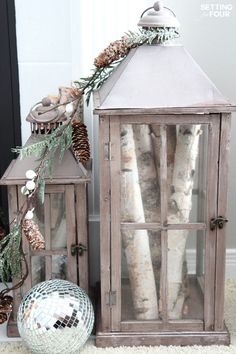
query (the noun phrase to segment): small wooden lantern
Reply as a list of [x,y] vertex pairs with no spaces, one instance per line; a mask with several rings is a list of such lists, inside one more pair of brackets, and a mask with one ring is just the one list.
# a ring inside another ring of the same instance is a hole
[[127,345],[168,345],[229,344],[230,337],[224,322],[224,284],[227,188],[227,181],[230,123],[230,112],[236,109],[221,94],[182,46],[160,45],[142,45],[132,51],[95,95],[95,113],[99,115],[100,148],[101,272],[101,304],[99,324],[97,331],[96,344],[101,347]]
[[[24,284],[21,288],[14,291],[13,298],[13,312],[9,320],[7,328],[8,336],[13,337],[19,335],[16,324],[17,311],[23,295],[35,284],[45,280],[56,278],[65,279],[80,285],[84,289],[88,292],[88,254],[87,250],[88,246],[87,233],[87,183],[91,180],[90,172],[77,163],[70,151],[66,151],[62,162],[55,167],[52,178],[46,178],[45,200],[43,205],[39,202],[34,211],[35,216],[35,220],[39,226],[41,232],[45,238],[45,250],[33,251],[25,237],[22,238],[23,248],[29,268],[29,274]],[[12,162],[1,179],[1,185],[8,185],[9,217],[12,221],[16,214],[20,209],[26,198],[21,192],[21,188],[25,183],[25,172],[30,169],[34,169],[37,165],[33,158],[22,159],[12,160]],[[17,283],[17,279],[13,279],[13,284]]]

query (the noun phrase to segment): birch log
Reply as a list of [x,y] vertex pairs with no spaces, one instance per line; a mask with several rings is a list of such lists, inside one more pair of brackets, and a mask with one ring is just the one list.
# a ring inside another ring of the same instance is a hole
[[[168,223],[174,224],[185,223],[189,222],[189,218],[192,206],[192,195],[197,155],[198,157],[198,150],[200,130],[201,125],[184,125],[180,126],[177,138],[176,149],[174,163],[173,176],[168,219]],[[185,256],[186,243],[188,232],[185,230],[180,231],[176,230],[168,231],[168,304],[169,318],[181,318],[184,299],[184,294],[182,291],[183,275],[183,267]]]
[[[150,250],[148,234],[146,230],[121,230],[122,237],[127,263],[132,295],[134,310],[136,319],[143,320],[141,319],[149,320],[158,318],[158,306],[154,275]],[[122,221],[131,222],[145,222],[145,218],[144,213],[140,188],[137,163],[132,125],[122,125],[121,128],[121,217]]]
[[[171,186],[173,177],[173,173],[174,161],[176,146],[176,126],[174,125],[169,125],[166,130],[167,136],[167,186]],[[160,125],[152,124],[151,127],[153,143],[154,155],[157,172],[157,177],[159,180],[160,176],[160,150],[161,144],[160,129]],[[170,197],[170,194],[171,190],[169,187],[168,192],[168,197]]]
[[[142,201],[144,212],[145,222],[160,222],[160,190],[155,161],[153,145],[152,133],[149,124],[141,125],[135,124],[133,128],[136,154],[139,178],[139,182],[141,190]],[[161,256],[161,241],[160,232],[148,230],[149,242],[152,261],[157,293],[159,295],[160,285]]]

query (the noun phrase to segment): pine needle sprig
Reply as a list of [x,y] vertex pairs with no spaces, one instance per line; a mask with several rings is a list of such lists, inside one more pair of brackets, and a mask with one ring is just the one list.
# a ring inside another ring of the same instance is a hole
[[21,146],[17,146],[14,148],[12,148],[12,152],[19,154],[21,160],[24,158],[26,158],[33,155],[36,157],[40,158],[44,152],[47,146],[47,142],[46,140],[38,141],[38,139],[37,138],[37,142],[33,143],[28,145],[28,144],[22,147]]
[[9,234],[4,237],[0,242],[0,277],[4,283],[8,282],[11,276],[18,277],[21,273],[22,250],[21,245],[21,225],[15,224]]
[[61,155],[63,158],[63,154],[67,148],[71,145],[72,133],[72,129],[70,124],[65,125],[61,125],[50,134],[41,137],[40,142],[38,136],[36,141],[28,144],[22,147],[17,147],[12,149],[12,151],[19,154],[21,159],[28,157],[34,155],[32,156],[38,157],[40,161],[46,150],[51,151],[61,147],[62,151]]
[[146,43],[151,45],[153,42],[162,43],[166,41],[178,38],[180,36],[177,28],[155,28],[147,30],[145,29],[140,29],[136,32],[130,31],[124,34],[127,36],[127,41],[129,45],[133,48],[142,45]]

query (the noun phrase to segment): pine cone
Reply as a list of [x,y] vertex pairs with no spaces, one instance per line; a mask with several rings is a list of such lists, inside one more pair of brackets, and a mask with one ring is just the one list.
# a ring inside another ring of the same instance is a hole
[[38,226],[33,220],[25,219],[22,224],[22,228],[24,232],[27,239],[31,245],[32,249],[35,250],[41,250],[45,249],[45,241],[40,231]]
[[122,40],[117,40],[113,42],[96,57],[94,63],[96,67],[100,68],[108,66],[108,65],[117,60],[127,55],[131,47],[128,43],[127,39],[128,38],[124,36],[120,39]]
[[86,125],[82,123],[79,119],[75,118],[72,121],[72,126],[73,130],[72,135],[72,146],[74,155],[79,162],[87,162],[90,158],[90,145],[89,145],[87,129]]
[[7,314],[5,313],[1,313],[0,311],[0,325],[7,321]]
[[12,296],[4,296],[3,299],[0,300],[0,312],[3,313],[8,312],[8,313],[12,311],[12,308],[13,300]]

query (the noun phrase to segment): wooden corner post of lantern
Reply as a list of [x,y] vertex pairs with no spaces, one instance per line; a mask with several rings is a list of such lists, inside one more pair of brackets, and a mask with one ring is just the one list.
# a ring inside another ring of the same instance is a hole
[[[66,150],[63,158],[60,163],[59,151],[55,158],[55,164],[52,176],[45,178],[44,204],[38,201],[34,211],[34,219],[23,221],[23,229],[22,244],[29,270],[28,275],[22,287],[13,291],[13,311],[8,322],[7,331],[10,337],[19,336],[16,321],[18,308],[24,294],[36,284],[42,281],[55,278],[65,279],[80,285],[84,290],[88,292],[88,248],[87,225],[87,185],[91,178],[90,168],[85,168],[82,164],[78,163],[70,150]],[[27,197],[22,194],[22,188],[26,181],[25,171],[37,168],[38,163],[33,156],[26,158],[13,160],[1,179],[1,184],[8,186],[9,219],[13,220],[25,202]],[[64,122],[53,112],[54,118],[48,121],[43,113],[40,123],[30,113],[27,120],[31,121],[32,135],[27,144],[40,138],[43,134],[49,134]],[[45,241],[45,250],[33,248],[32,232],[42,234]],[[37,109],[45,110],[48,105],[43,103]],[[13,279],[13,285],[19,281],[19,279]]]
[[[156,45],[142,45],[132,50],[109,78],[95,94],[95,114],[99,114],[100,156],[101,263],[101,299],[96,340],[96,344],[101,347],[127,345],[170,345],[229,344],[230,336],[224,322],[224,282],[228,159],[231,111],[236,109],[220,94],[182,45]],[[153,30],[157,27],[176,27],[176,19],[170,11],[157,2],[151,12],[141,18],[140,23],[143,28]]]

